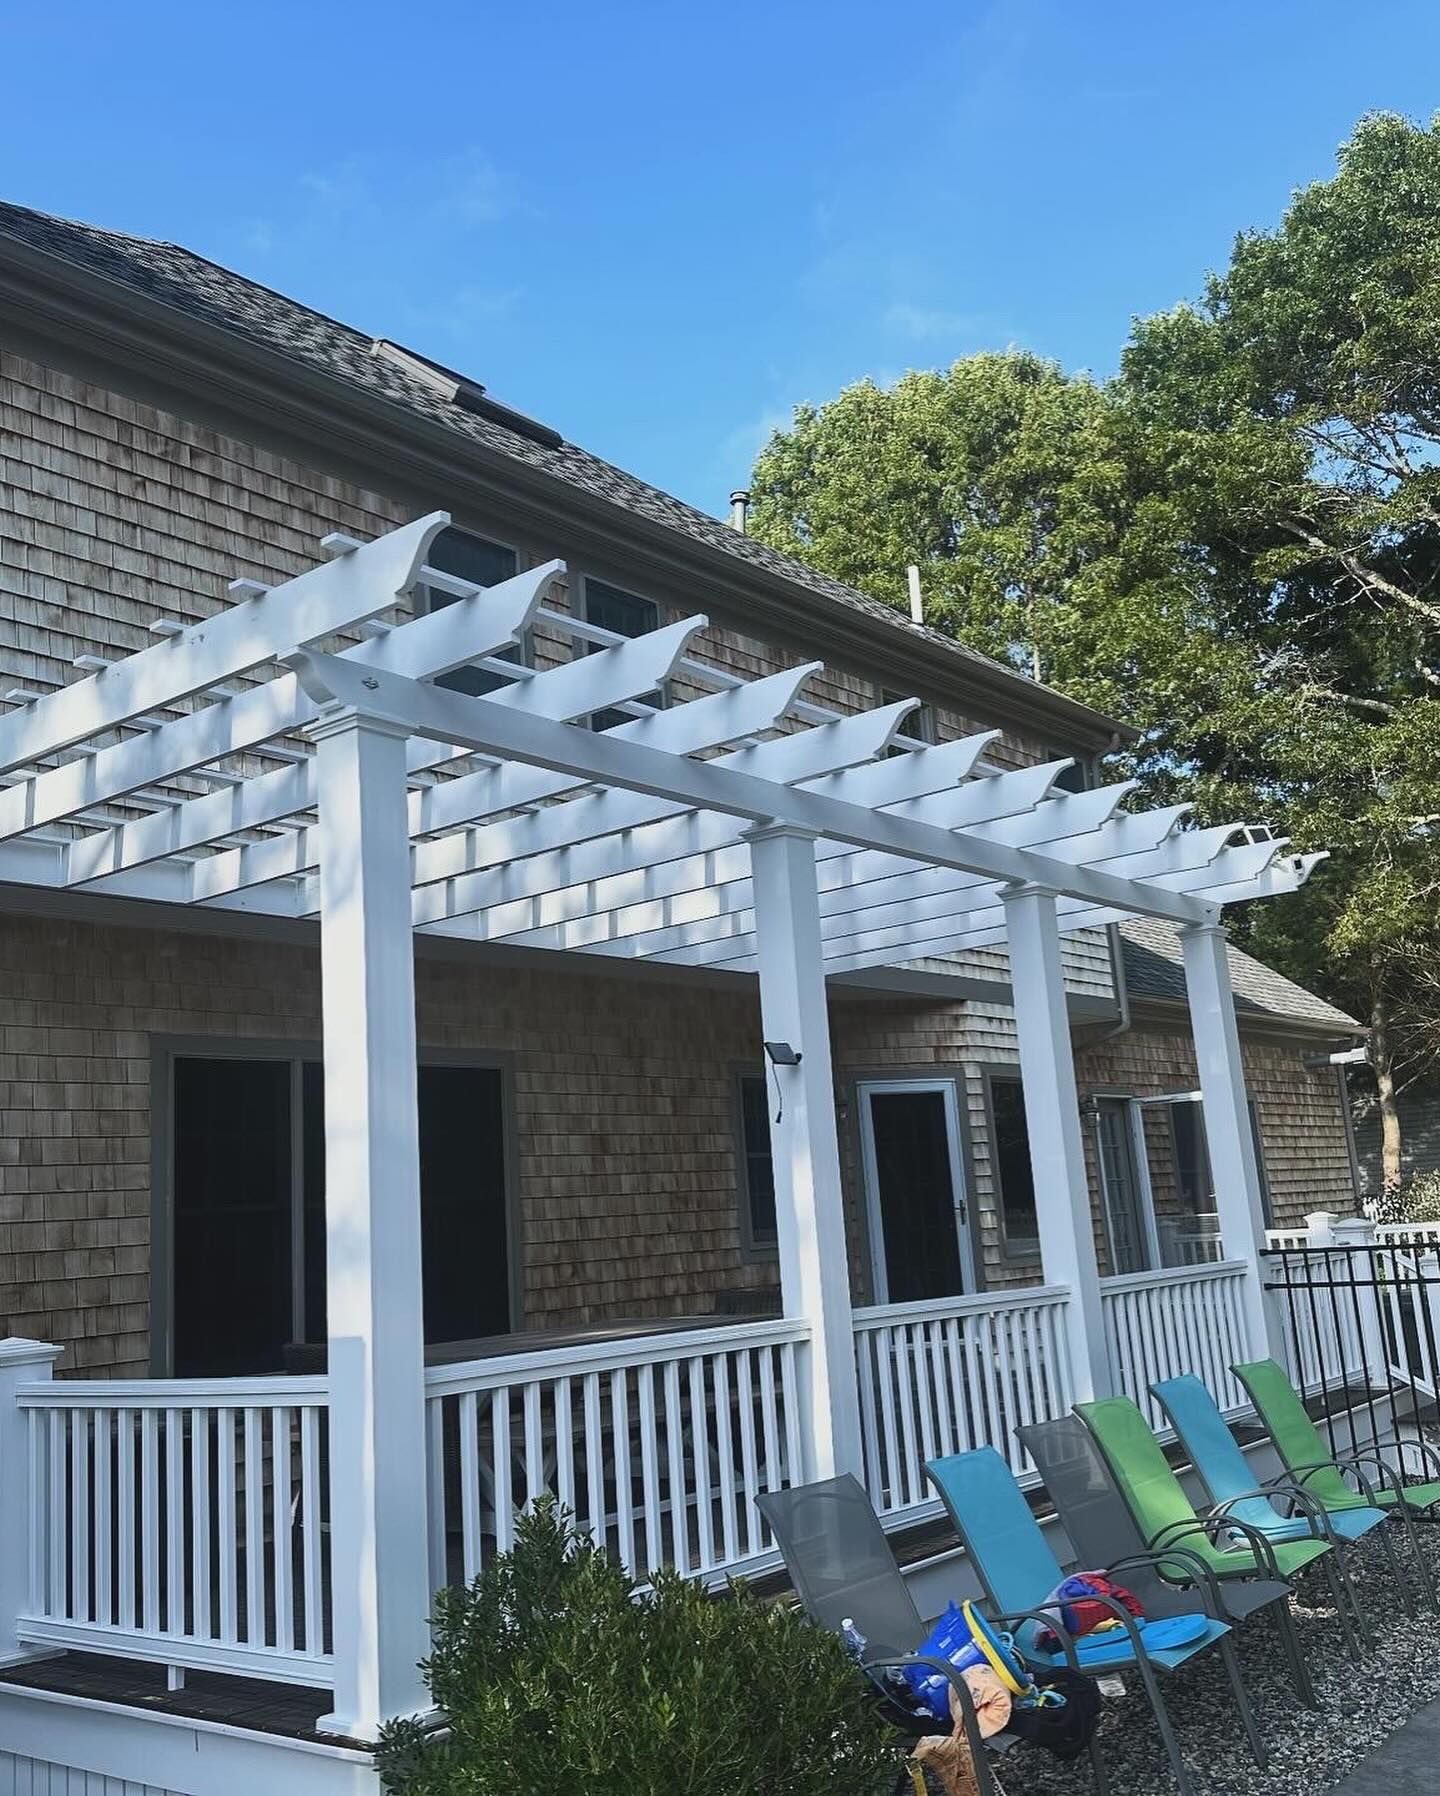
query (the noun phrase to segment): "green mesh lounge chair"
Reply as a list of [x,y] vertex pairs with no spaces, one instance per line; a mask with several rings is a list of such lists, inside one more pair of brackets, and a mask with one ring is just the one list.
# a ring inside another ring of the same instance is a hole
[[[1044,1669],[1075,1661],[1074,1648],[1043,1607],[1065,1574],[1008,1465],[994,1447],[987,1447],[927,1461],[927,1475],[943,1501],[983,1589],[993,1619],[1013,1632],[1016,1647],[1033,1667]],[[1103,1656],[1085,1657],[1077,1668],[1094,1677],[1132,1671],[1138,1674],[1152,1708],[1177,1783],[1184,1796],[1192,1796],[1193,1787],[1156,1678],[1156,1670],[1171,1671],[1217,1642],[1230,1647],[1228,1624],[1207,1613],[1205,1633],[1183,1646],[1147,1652],[1132,1616],[1119,1603],[1106,1603],[1122,1626]],[[1038,1644],[1038,1632],[1048,1625],[1062,1641],[1064,1656],[1047,1651]],[[1242,1684],[1236,1684],[1237,1696],[1253,1743],[1253,1723]]]
[[[1193,1373],[1154,1382],[1150,1388],[1164,1410],[1211,1501],[1210,1514],[1230,1514],[1262,1531],[1271,1541],[1316,1538],[1327,1539],[1337,1551],[1322,1564],[1332,1576],[1332,1589],[1342,1621],[1347,1603],[1363,1638],[1372,1639],[1347,1566],[1347,1555],[1354,1542],[1389,1520],[1386,1511],[1369,1505],[1328,1512],[1316,1496],[1287,1475],[1258,1486],[1252,1468],[1207,1386]],[[1388,1539],[1383,1541],[1410,1614],[1416,1613]]]
[[[1406,1532],[1419,1579],[1432,1605],[1436,1603],[1436,1593],[1413,1526],[1414,1516],[1434,1516],[1440,1501],[1440,1480],[1408,1483],[1374,1450],[1343,1458],[1329,1450],[1284,1369],[1271,1358],[1232,1366],[1254,1404],[1261,1423],[1269,1433],[1288,1478],[1316,1498],[1330,1515],[1375,1507],[1398,1518]],[[1356,1481],[1354,1486],[1346,1482],[1346,1473]],[[1397,1582],[1405,1589],[1396,1567]]]
[[[1280,1580],[1288,1584],[1304,1570],[1328,1557],[1333,1549],[1322,1539],[1270,1542],[1263,1533],[1233,1516],[1206,1518],[1199,1516],[1136,1403],[1126,1396],[1079,1403],[1074,1407],[1096,1442],[1150,1550],[1182,1545],[1216,1577]],[[1275,1611],[1296,1686],[1312,1704],[1313,1695],[1288,1603]],[[1183,1581],[1190,1575],[1184,1563],[1165,1564],[1166,1574]]]

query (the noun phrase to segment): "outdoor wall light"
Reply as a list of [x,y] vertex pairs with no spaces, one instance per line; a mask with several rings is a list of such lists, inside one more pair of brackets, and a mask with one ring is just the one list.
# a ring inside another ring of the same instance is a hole
[[774,1066],[798,1066],[802,1060],[802,1053],[792,1047],[790,1043],[765,1041],[763,1045],[768,1058]]

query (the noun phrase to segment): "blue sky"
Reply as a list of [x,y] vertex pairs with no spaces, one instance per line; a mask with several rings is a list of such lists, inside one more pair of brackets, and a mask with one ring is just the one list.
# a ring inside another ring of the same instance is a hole
[[1239,227],[1274,223],[1293,187],[1329,173],[1335,148],[1362,112],[1384,107],[1425,119],[1440,107],[1440,10],[1429,0],[1215,0],[1203,5],[1114,0],[713,1],[559,0],[527,5],[248,0],[244,7],[12,0],[0,5],[6,68],[0,122],[3,197],[137,233],[174,239],[378,335],[390,335],[466,372],[572,439],[717,512],[772,425],[866,374],[881,381],[976,350],[1018,344],[1102,373],[1113,367],[1131,317],[1195,293]]

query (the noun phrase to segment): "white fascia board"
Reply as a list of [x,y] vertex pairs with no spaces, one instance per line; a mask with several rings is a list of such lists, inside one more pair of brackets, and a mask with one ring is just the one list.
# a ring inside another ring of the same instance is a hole
[[[562,719],[587,715],[661,684],[693,636],[706,625],[704,618],[691,618],[638,638],[628,639],[585,658],[496,691],[492,696],[496,706],[527,715]],[[319,864],[319,831],[310,826],[285,838],[243,845],[198,863],[192,877],[194,902],[209,902],[245,888],[309,872]],[[429,765],[460,752],[446,744],[440,753],[412,739],[408,749],[408,766]],[[527,802],[517,781],[504,788],[509,805]],[[493,770],[466,777],[485,783]],[[636,729],[652,723],[650,718],[637,720]]]
[[449,523],[448,514],[439,511],[351,550],[121,660],[87,678],[42,697],[0,719],[0,772],[58,752],[151,711],[160,710],[292,651],[296,645],[322,640],[392,606],[412,589],[431,542]]
[[[505,758],[519,759],[573,774],[591,783],[622,788],[689,808],[724,811],[757,823],[783,822],[838,841],[1008,881],[1040,884],[1097,904],[1111,904],[1180,921],[1211,921],[1214,909],[1174,892],[1161,892],[1085,868],[1069,868],[1041,854],[984,840],[758,777],[733,767],[665,753],[547,719],[522,716],[482,698],[470,698],[381,673],[367,673],[335,657],[302,650],[288,659],[312,697],[391,722],[412,733]],[[841,724],[793,737],[798,742]]]

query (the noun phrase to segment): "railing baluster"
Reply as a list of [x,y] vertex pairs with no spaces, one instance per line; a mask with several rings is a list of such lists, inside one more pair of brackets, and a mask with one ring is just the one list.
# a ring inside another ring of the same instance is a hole
[[159,1414],[156,1408],[148,1406],[141,1411],[142,1446],[141,1459],[141,1589],[144,1626],[148,1632],[159,1633],[161,1625],[159,1558]]
[[605,1469],[607,1457],[602,1412],[600,1373],[586,1373],[583,1382],[583,1403],[585,1422],[587,1508],[589,1532],[597,1545],[604,1546],[606,1539]]
[[[478,1394],[471,1392],[460,1395],[459,1431],[461,1495],[462,1567],[465,1583],[471,1583],[481,1570],[481,1505],[482,1487],[478,1441]],[[491,1472],[497,1507],[499,1500],[499,1472]],[[496,1438],[493,1454],[498,1458],[501,1442]],[[505,1444],[505,1462],[508,1468],[508,1429]],[[497,1517],[496,1534],[498,1539],[499,1529]]]
[[[633,1478],[630,1434],[629,1373],[627,1368],[619,1367],[610,1374],[611,1413],[614,1439],[617,1545],[621,1563],[632,1576],[637,1572],[633,1504]],[[568,1392],[569,1379],[564,1381]]]
[[[668,1494],[671,1524],[671,1563],[682,1572],[689,1573],[689,1538],[685,1468],[685,1448],[686,1432],[681,1411],[681,1396],[678,1362],[672,1357],[665,1361],[663,1380],[665,1426],[668,1466]],[[767,1412],[767,1451],[773,1464],[773,1453],[770,1440],[770,1419]]]
[[236,1510],[236,1450],[234,1409],[223,1406],[216,1411],[217,1443],[216,1478],[217,1514],[216,1531],[219,1604],[219,1639],[226,1644],[237,1643],[238,1549]]
[[176,1635],[185,1634],[185,1520],[186,1512],[183,1471],[183,1420],[181,1412],[175,1407],[167,1407],[164,1416],[165,1520],[166,1569],[165,1578],[165,1615],[167,1632]]
[[[127,1406],[117,1410],[117,1572],[118,1626],[134,1630],[138,1625],[136,1578],[136,1510],[135,1497],[136,1447],[134,1412]],[[64,1420],[59,1413],[51,1413],[52,1430]],[[55,1493],[52,1478],[52,1500]]]
[[714,1539],[714,1494],[710,1471],[710,1439],[706,1362],[703,1355],[693,1355],[688,1363],[692,1453],[694,1473],[697,1569],[703,1576],[715,1566]]
[[71,1617],[79,1621],[90,1621],[89,1552],[92,1513],[90,1498],[89,1457],[90,1412],[86,1409],[76,1409],[71,1416],[70,1454],[71,1506]]
[[743,1347],[736,1356],[737,1411],[741,1444],[742,1487],[744,1494],[743,1508],[748,1553],[753,1555],[761,1551],[766,1541],[761,1518],[753,1500],[760,1488],[758,1472],[754,1415],[755,1393],[751,1352]]
[[[715,1398],[716,1446],[722,1542],[725,1562],[733,1562],[740,1557],[735,1486],[736,1472],[732,1434],[731,1395],[728,1356],[723,1352],[714,1354],[711,1364]],[[742,1497],[748,1504],[751,1494],[742,1488]]]
[[113,1412],[107,1407],[97,1407],[93,1412],[94,1494],[94,1619],[103,1626],[113,1625],[112,1501],[112,1432]]
[[293,1572],[291,1422],[293,1412],[287,1407],[273,1407],[270,1412],[270,1428],[272,1452],[272,1538],[274,1613],[274,1644],[284,1650],[293,1651],[295,1647],[292,1584]]

